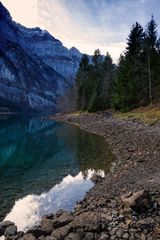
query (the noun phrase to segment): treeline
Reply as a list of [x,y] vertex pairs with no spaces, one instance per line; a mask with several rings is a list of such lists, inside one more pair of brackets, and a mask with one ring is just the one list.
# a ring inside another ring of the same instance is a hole
[[117,109],[128,110],[135,107],[146,105],[150,103],[155,102],[160,100],[160,43],[157,32],[157,25],[152,17],[151,21],[147,24],[147,28],[144,31],[142,26],[138,23],[132,26],[131,31],[128,37],[126,50],[124,54],[120,57],[117,70],[116,77],[114,80],[114,86],[112,94],[112,100],[113,106]]
[[63,96],[59,98],[58,102],[58,106],[60,110],[67,111],[74,111],[78,110],[95,112],[96,111],[105,109],[111,106],[112,93],[113,87],[114,77],[116,66],[112,62],[111,56],[107,52],[106,56],[102,56],[98,48],[92,57],[87,56],[89,55],[84,54],[81,60],[78,71],[76,77],[75,83],[73,87],[67,90]]
[[[83,55],[76,78],[75,86],[69,92],[70,100],[68,100],[68,106],[72,105],[72,110],[81,110],[96,111],[109,108],[113,108],[126,111],[136,107],[143,106],[160,100],[160,41],[157,32],[157,25],[152,17],[145,30],[143,28],[138,22],[133,25],[127,40],[127,45],[124,52],[120,57],[117,67],[113,64],[111,56],[107,52],[106,56],[101,55],[100,50],[96,50],[91,60],[87,55]],[[67,96],[64,102],[67,103]]]
[[114,72],[115,68],[112,62],[112,59],[108,52],[105,57],[101,55],[99,50],[95,50],[95,51],[94,55],[92,59],[92,63],[89,62],[89,59],[87,55],[84,55],[82,58],[79,69],[76,79],[77,97],[77,109],[92,111],[102,110],[110,107],[111,103],[111,99],[112,87],[114,76]]

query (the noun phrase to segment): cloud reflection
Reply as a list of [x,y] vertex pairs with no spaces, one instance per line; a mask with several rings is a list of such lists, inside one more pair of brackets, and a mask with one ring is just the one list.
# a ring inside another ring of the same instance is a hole
[[40,195],[29,195],[23,198],[16,201],[10,213],[8,213],[4,220],[9,220],[14,222],[17,226],[19,231],[24,231],[33,226],[34,225],[38,224],[40,220],[43,215],[55,212],[59,209],[62,209],[72,211],[77,201],[81,200],[84,196],[86,192],[92,188],[94,183],[90,180],[94,173],[104,176],[104,171],[100,171],[88,170],[88,175],[84,178],[82,172],[75,176],[69,175],[63,179],[60,183],[54,186],[49,192],[43,193]]

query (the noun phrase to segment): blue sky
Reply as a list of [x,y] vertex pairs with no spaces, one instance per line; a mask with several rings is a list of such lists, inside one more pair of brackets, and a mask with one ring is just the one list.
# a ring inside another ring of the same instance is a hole
[[126,39],[128,35],[132,24],[133,24],[138,20],[144,27],[150,19],[152,14],[154,15],[156,22],[160,24],[160,16],[159,12],[160,8],[160,0],[26,0],[2,0],[5,6],[7,6],[13,17],[13,19],[29,27],[33,27],[38,26],[49,31],[52,35],[62,41],[65,46],[70,47],[75,46],[82,52],[92,54],[96,48],[99,48],[104,55],[108,50],[116,63],[121,52],[124,51]]

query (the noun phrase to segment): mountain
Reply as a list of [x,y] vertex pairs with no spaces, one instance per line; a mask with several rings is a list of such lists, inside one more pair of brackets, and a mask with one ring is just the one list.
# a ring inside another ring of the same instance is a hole
[[39,28],[27,28],[13,21],[7,9],[0,3],[0,107],[9,107],[10,109],[22,111],[52,111],[56,110],[56,101],[57,97],[63,95],[64,91],[73,84],[76,72],[77,71],[82,54],[75,48],[68,49],[64,47],[62,43],[46,31],[44,31]]

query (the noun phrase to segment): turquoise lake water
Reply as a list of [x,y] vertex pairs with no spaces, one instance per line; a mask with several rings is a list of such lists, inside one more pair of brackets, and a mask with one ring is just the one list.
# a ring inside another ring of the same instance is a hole
[[81,130],[77,127],[67,124],[58,123],[52,120],[48,120],[43,117],[10,117],[4,116],[0,118],[0,208],[0,221],[7,219],[15,222],[18,226],[19,230],[24,230],[38,223],[41,216],[48,213],[54,212],[61,208],[72,211],[76,202],[84,197],[85,193],[94,185],[90,179],[92,175],[96,172],[103,175],[110,169],[114,156],[107,147],[103,138],[86,132]]

